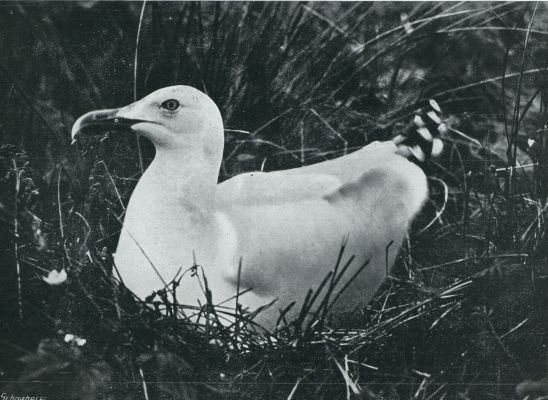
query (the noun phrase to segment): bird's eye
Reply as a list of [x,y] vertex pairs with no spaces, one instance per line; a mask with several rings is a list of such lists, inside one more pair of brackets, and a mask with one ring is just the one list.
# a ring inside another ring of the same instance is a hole
[[169,111],[173,111],[177,110],[180,106],[180,102],[174,99],[168,99],[161,104],[161,107]]

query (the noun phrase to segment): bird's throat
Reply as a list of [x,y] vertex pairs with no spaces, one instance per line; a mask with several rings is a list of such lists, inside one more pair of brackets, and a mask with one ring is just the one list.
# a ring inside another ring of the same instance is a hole
[[151,164],[140,179],[133,195],[132,199],[137,195],[143,199],[149,199],[148,202],[153,201],[158,205],[162,204],[166,205],[170,202],[175,202],[179,208],[183,203],[194,209],[204,209],[211,206],[216,193],[219,169],[218,163],[209,160],[200,154],[185,154],[165,152],[159,151]]
[[[139,181],[132,195],[126,211],[124,223],[124,228],[149,247],[155,246],[158,238],[167,238],[172,237],[176,240],[183,238],[185,243],[199,242],[201,236],[205,233],[212,222],[216,198],[218,169],[199,157],[175,158],[158,152],[156,157]],[[197,231],[196,227],[200,227],[200,232]]]

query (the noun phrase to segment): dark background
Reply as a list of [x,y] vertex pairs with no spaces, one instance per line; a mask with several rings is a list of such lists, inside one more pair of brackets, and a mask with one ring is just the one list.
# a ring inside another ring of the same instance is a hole
[[[149,2],[87,2],[4,2],[0,3],[0,375],[6,393],[45,393],[62,398],[143,398],[143,379],[152,398],[286,398],[300,381],[293,398],[345,398],[351,386],[336,365],[350,356],[348,374],[361,384],[360,398],[514,398],[514,386],[523,379],[546,376],[546,223],[547,166],[546,123],[547,10],[545,3],[413,3]],[[249,330],[244,339],[254,350],[250,353],[229,347],[229,335],[217,329],[196,329],[146,311],[112,279],[110,253],[115,250],[121,210],[115,188],[126,203],[139,176],[155,154],[150,144],[131,135],[106,136],[70,146],[70,129],[76,117],[90,110],[126,105],[156,89],[175,84],[192,85],[205,92],[220,106],[227,132],[220,181],[244,171],[296,167],[343,155],[374,140],[386,140],[408,131],[410,119],[434,97],[442,107],[449,132],[443,137],[446,148],[441,158],[424,166],[431,179],[431,198],[414,227],[393,274],[372,303],[341,326],[362,330],[361,340],[344,345],[351,333],[302,332],[292,328],[275,334],[278,345],[262,341]],[[68,283],[50,287],[41,278],[54,269],[68,271]],[[63,341],[67,332],[87,339],[84,347]],[[510,173],[506,168],[535,163]],[[441,209],[444,214],[423,231]],[[326,344],[313,344],[326,336]]]

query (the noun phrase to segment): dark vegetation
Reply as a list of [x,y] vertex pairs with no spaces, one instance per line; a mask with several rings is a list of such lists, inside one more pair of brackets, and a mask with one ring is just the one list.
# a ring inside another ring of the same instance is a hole
[[[548,12],[546,3],[149,3],[142,13],[142,3],[64,2],[0,3],[0,376],[3,393],[47,396],[51,399],[177,399],[181,398],[268,399],[382,399],[511,399],[517,382],[546,376],[546,286],[547,262],[546,220],[548,185],[548,74]],[[430,176],[431,196],[387,282],[366,308],[335,323],[323,318],[321,292],[310,308],[318,323],[300,319],[266,335],[238,309],[238,323],[227,329],[216,323],[216,310],[205,305],[200,326],[181,319],[162,293],[150,300],[150,307],[137,300],[119,284],[111,261],[125,204],[141,172],[154,155],[151,146],[132,135],[103,136],[71,147],[69,130],[76,117],[90,110],[125,105],[157,88],[186,83],[207,92],[218,104],[226,121],[226,149],[220,180],[244,171],[295,167],[342,155],[375,140],[386,140],[406,130],[413,114],[434,97],[443,108],[449,130],[443,137],[446,148],[441,158],[424,166]],[[42,280],[51,270],[66,271],[68,279],[61,285],[49,285]]]

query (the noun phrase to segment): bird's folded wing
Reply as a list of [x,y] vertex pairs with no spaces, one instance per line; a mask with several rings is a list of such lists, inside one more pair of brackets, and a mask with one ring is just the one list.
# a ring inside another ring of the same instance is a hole
[[399,165],[406,160],[396,153],[397,149],[394,143],[390,142],[375,142],[355,152],[339,158],[318,163],[303,167],[265,173],[259,172],[245,173],[232,178],[219,185],[218,199],[219,203],[228,206],[232,205],[271,204],[320,199],[335,193],[340,189],[344,191],[356,185],[364,184],[367,182],[360,183],[369,170],[384,169],[391,170],[390,165],[395,164]]
[[220,184],[217,196],[218,206],[224,207],[258,205],[271,205],[284,204],[317,199],[320,200],[325,195],[332,192],[341,186],[341,182],[337,177],[326,174],[287,174],[277,171],[265,173],[260,172],[241,174]]

